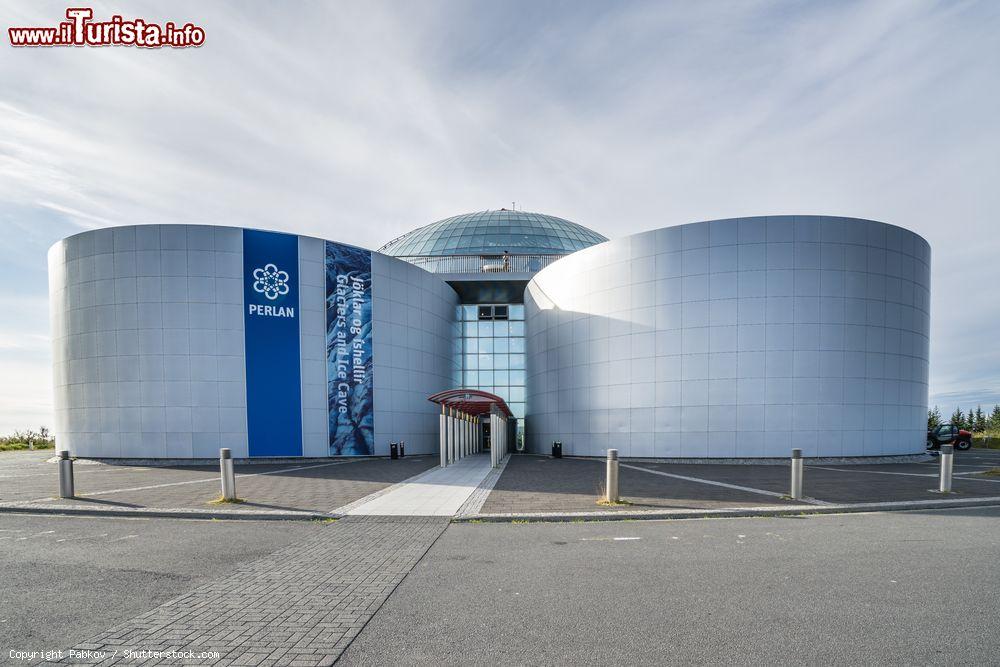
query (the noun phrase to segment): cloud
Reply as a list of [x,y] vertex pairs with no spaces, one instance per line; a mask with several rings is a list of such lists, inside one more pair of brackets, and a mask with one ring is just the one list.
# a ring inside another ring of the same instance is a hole
[[[218,223],[296,231],[376,247],[410,229],[448,215],[510,204],[567,217],[613,237],[662,225],[729,216],[795,212],[855,215],[901,224],[925,236],[934,248],[931,404],[997,394],[1000,351],[994,343],[1000,307],[991,287],[997,282],[995,218],[1000,95],[994,86],[1000,6],[988,2],[702,3],[505,2],[339,3],[191,2],[99,3],[94,14],[196,22],[207,30],[205,47],[185,50],[114,48],[10,49],[0,61],[0,260],[20,268],[19,295],[45,303],[45,248],[63,235],[96,225],[162,222]],[[3,12],[7,25],[54,25],[66,4],[31,1],[8,3]],[[0,339],[46,335],[44,307],[0,322]],[[17,367],[16,386],[48,385],[47,359]],[[17,391],[0,400],[0,429],[24,426]],[[34,422],[45,417],[44,401],[32,400]],[[0,294],[0,310],[9,306],[11,296]],[[14,373],[0,353],[0,371]]]

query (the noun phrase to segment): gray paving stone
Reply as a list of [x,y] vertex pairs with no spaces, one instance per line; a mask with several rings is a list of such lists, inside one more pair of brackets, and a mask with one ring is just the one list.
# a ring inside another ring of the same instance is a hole
[[[219,652],[216,660],[156,660],[148,664],[176,664],[189,663],[243,666],[266,665],[331,665],[447,526],[447,519],[428,517],[346,517],[323,529],[318,536],[293,544],[238,568],[228,575],[195,588],[137,617],[78,644],[74,649],[95,648],[121,652],[113,659],[89,661],[104,664],[142,664],[125,660],[121,653],[128,650]],[[80,663],[66,656],[59,664]]]

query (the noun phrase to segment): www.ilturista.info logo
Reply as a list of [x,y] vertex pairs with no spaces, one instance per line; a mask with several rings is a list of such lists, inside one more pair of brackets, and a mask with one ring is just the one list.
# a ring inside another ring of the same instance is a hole
[[162,25],[139,18],[126,19],[116,14],[106,21],[92,21],[94,11],[90,8],[67,8],[66,15],[67,20],[54,27],[11,27],[7,29],[12,47],[97,46],[134,46],[148,48],[170,47],[175,48],[200,47],[205,41],[205,29],[189,22],[180,27],[172,21]]

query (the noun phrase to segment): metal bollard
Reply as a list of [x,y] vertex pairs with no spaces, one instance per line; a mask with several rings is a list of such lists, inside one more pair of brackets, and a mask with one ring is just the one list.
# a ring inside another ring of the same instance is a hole
[[620,501],[619,488],[619,472],[618,449],[608,449],[607,454],[606,487],[606,501],[610,503],[616,503]]
[[790,495],[793,500],[802,500],[803,467],[802,450],[796,448],[792,450],[791,461],[791,488]]
[[73,462],[69,455],[68,451],[65,450],[60,452],[60,458],[58,462],[59,470],[59,489],[61,498],[71,498],[75,497],[74,481],[73,474]]
[[941,459],[940,472],[940,493],[950,493],[952,488],[952,478],[954,449],[953,445],[942,445],[940,459]]
[[233,501],[237,499],[235,477],[230,448],[220,448],[220,463],[222,494],[223,500],[229,501]]

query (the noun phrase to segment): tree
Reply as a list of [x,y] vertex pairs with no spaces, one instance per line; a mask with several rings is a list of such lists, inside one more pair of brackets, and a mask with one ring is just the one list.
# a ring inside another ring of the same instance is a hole
[[[928,410],[928,430],[932,430],[936,428],[942,423],[942,417],[939,408],[935,404],[933,410]],[[1000,406],[996,407],[1000,408]]]
[[1000,405],[995,405],[989,419],[988,425],[990,429],[995,429],[1000,430]]
[[981,433],[986,430],[987,422],[985,414],[980,406],[977,406],[975,414],[974,422],[972,425],[974,431]]
[[964,428],[965,416],[961,408],[959,406],[952,415],[950,419],[950,423],[959,428]]

